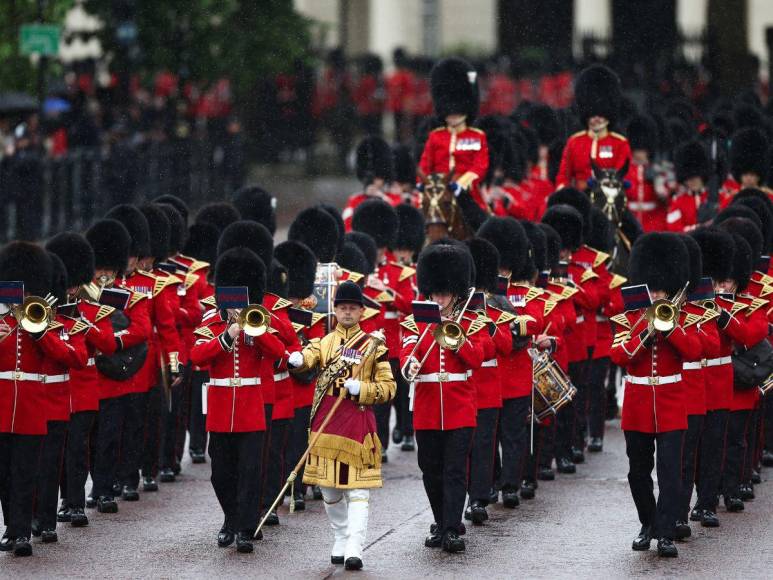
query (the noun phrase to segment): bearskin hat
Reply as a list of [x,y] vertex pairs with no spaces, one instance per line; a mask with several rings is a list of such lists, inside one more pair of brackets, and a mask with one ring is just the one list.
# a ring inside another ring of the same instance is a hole
[[583,219],[581,214],[572,206],[565,204],[559,204],[551,207],[543,214],[542,222],[548,224],[558,233],[561,238],[562,248],[567,248],[573,251],[578,249],[583,243]]
[[67,303],[67,290],[70,286],[67,274],[67,270],[65,265],[59,256],[51,251],[46,251],[51,262],[52,272],[49,293],[56,297],[59,304],[63,304]]
[[584,235],[588,236],[590,224],[592,203],[588,195],[572,187],[565,187],[549,195],[546,206],[550,207],[561,204],[569,205],[578,211],[582,217],[583,221],[583,229]]
[[646,284],[650,291],[664,291],[671,296],[677,293],[689,280],[689,258],[688,251],[678,234],[672,233],[653,232],[642,235],[633,245],[630,258],[630,279],[632,285]]
[[681,234],[680,238],[684,244],[688,252],[689,258],[689,289],[694,290],[698,286],[703,275],[703,270],[701,248],[693,237],[685,234]]
[[46,250],[58,256],[62,261],[67,271],[67,275],[70,286],[78,286],[90,283],[94,279],[95,263],[94,250],[84,236],[78,233],[70,232],[63,232],[50,239],[45,246]]
[[740,182],[742,174],[751,173],[758,175],[762,181],[767,175],[767,151],[769,144],[767,137],[759,128],[748,127],[735,132],[732,137],[729,154],[730,170],[735,180]]
[[490,241],[498,250],[500,257],[500,267],[513,273],[521,272],[524,268],[529,255],[530,244],[523,226],[513,217],[489,217],[480,227],[477,232],[477,236]]
[[371,135],[364,138],[360,141],[356,149],[356,158],[355,162],[356,170],[356,175],[359,181],[365,185],[370,184],[374,178],[379,178],[387,182],[392,181],[394,172],[393,159],[393,153],[388,143],[381,137]]
[[266,269],[261,259],[252,251],[245,247],[234,247],[219,255],[215,268],[215,274],[214,278],[216,286],[247,286],[249,291],[249,301],[253,304],[258,304],[262,302],[266,286]]
[[185,225],[187,227],[190,211],[188,205],[183,200],[176,196],[171,194],[166,194],[156,197],[152,202],[162,204],[168,204],[174,207],[182,217]]
[[372,273],[375,269],[378,255],[378,248],[375,242],[371,236],[363,232],[355,231],[346,234],[344,246],[348,242],[355,244],[362,252],[366,261],[367,270],[358,270],[359,273],[368,274]]
[[714,226],[697,228],[689,234],[698,244],[701,250],[703,271],[703,275],[719,281],[731,278],[735,247],[731,234]]
[[466,123],[472,124],[478,111],[479,101],[479,91],[477,79],[477,73],[472,65],[461,58],[453,57],[441,60],[433,67],[430,76],[431,93],[436,116],[443,120],[449,115],[460,114],[467,116]]
[[690,178],[699,176],[705,181],[707,181],[710,173],[710,160],[705,148],[700,142],[693,140],[677,147],[674,154],[674,162],[677,181],[683,183]]
[[732,266],[732,272],[730,277],[735,281],[737,286],[736,291],[743,292],[748,286],[754,267],[754,258],[752,249],[744,237],[741,234],[731,233],[735,248]]
[[288,297],[289,284],[289,276],[287,268],[277,260],[273,259],[268,273],[267,282],[267,291],[281,297],[286,298]]
[[718,225],[724,221],[733,218],[740,218],[747,219],[753,222],[758,229],[762,230],[762,222],[759,215],[745,203],[736,203],[728,206],[723,210],[714,218],[713,223],[714,225]]
[[534,223],[527,220],[520,220],[530,242],[531,251],[524,270],[520,274],[513,273],[513,280],[531,280],[538,272],[542,271],[546,268],[547,260],[547,240],[543,231]]
[[228,250],[237,247],[245,247],[253,251],[261,260],[266,266],[272,264],[274,245],[273,238],[269,231],[262,225],[256,222],[247,220],[240,220],[229,225],[222,232],[218,241],[217,250],[219,256]]
[[527,114],[526,121],[531,128],[535,131],[539,139],[540,144],[544,146],[548,146],[561,137],[561,126],[555,111],[550,106],[543,104],[536,104],[532,106]]
[[474,284],[477,289],[484,290],[492,293],[496,291],[497,279],[499,272],[499,254],[495,246],[489,241],[479,237],[474,237],[467,240],[466,243],[472,256],[475,267],[475,280]]
[[295,241],[288,241],[278,244],[274,251],[275,258],[286,267],[288,274],[288,296],[294,298],[306,298],[312,294],[317,268],[317,259],[313,252],[303,243]]
[[338,241],[337,252],[340,252],[343,246],[346,229],[341,210],[333,205],[326,203],[319,203],[315,206],[327,212],[334,220],[338,231]]
[[412,150],[409,146],[402,144],[393,145],[392,151],[394,174],[394,182],[403,183],[415,184],[416,178],[416,162],[413,156]]
[[742,101],[733,107],[733,116],[735,124],[738,129],[758,127],[763,124],[763,113],[758,105],[751,103]]
[[423,246],[425,239],[425,221],[422,212],[409,204],[399,204],[395,208],[398,218],[398,228],[393,247],[395,249],[411,250],[414,254],[418,254]]
[[184,254],[197,260],[203,261],[211,264],[215,263],[217,256],[217,246],[219,239],[219,230],[214,225],[207,223],[193,224],[188,230],[188,238],[184,250]]
[[311,207],[303,210],[298,214],[290,226],[288,233],[288,239],[301,242],[308,246],[315,254],[320,262],[325,263],[332,262],[338,250],[339,244],[338,228],[335,218],[331,216],[329,212],[319,207]]
[[761,231],[765,240],[765,247],[764,251],[769,251],[773,242],[773,204],[767,194],[761,190],[756,188],[745,188],[736,194],[731,201],[730,207],[742,206],[750,209],[759,217]]
[[195,223],[208,223],[213,225],[221,232],[230,224],[240,219],[240,214],[234,205],[228,202],[211,202],[201,207],[196,216]]
[[588,228],[588,234],[586,240],[587,245],[594,249],[606,252],[610,252],[614,246],[615,242],[614,237],[614,232],[610,221],[598,207],[592,206],[590,216],[590,223]]
[[150,233],[150,255],[158,262],[166,260],[170,254],[170,238],[171,224],[164,211],[158,205],[152,204],[144,204],[139,208],[147,220]]
[[469,250],[464,246],[441,244],[427,246],[423,249],[419,256],[417,267],[417,279],[419,290],[428,299],[432,293],[450,293],[458,297],[467,297],[474,275]]
[[372,271],[370,264],[364,253],[357,244],[351,241],[345,241],[343,249],[336,257],[336,263],[341,267],[356,273],[365,275]]
[[276,230],[276,198],[261,187],[255,185],[251,185],[240,188],[234,195],[233,200],[233,204],[243,220],[250,220],[255,221],[263,225],[273,235]]
[[617,74],[606,66],[596,64],[588,67],[579,73],[575,82],[574,92],[577,112],[583,126],[587,126],[588,120],[594,116],[600,116],[606,118],[612,125],[617,120],[622,97],[622,92],[619,78]]
[[553,270],[557,267],[560,260],[561,242],[561,238],[554,228],[545,223],[538,223],[537,226],[542,230],[546,237],[546,270]]
[[352,230],[366,233],[372,237],[379,248],[391,247],[394,243],[399,225],[399,218],[394,208],[383,200],[377,199],[370,199],[363,202],[355,209],[352,220]]
[[40,246],[31,242],[19,241],[14,241],[5,245],[0,251],[0,280],[7,281],[22,281],[24,285],[24,290],[26,294],[43,297],[51,291],[51,286],[53,267],[49,254]]
[[122,274],[126,269],[131,252],[131,236],[123,223],[112,219],[103,219],[94,223],[84,235],[94,251],[94,268],[115,271]]
[[129,234],[131,239],[130,256],[137,257],[148,257],[152,255],[150,236],[150,230],[147,218],[137,207],[126,204],[123,204],[112,207],[105,216],[106,219],[113,219],[122,223]]
[[620,229],[622,232],[631,243],[634,243],[644,232],[640,222],[638,220],[633,213],[626,208],[623,211],[621,217]]
[[758,226],[750,219],[738,217],[732,217],[719,222],[715,222],[717,226],[734,235],[739,235],[745,239],[749,245],[754,260],[756,261],[763,253],[763,236]]
[[632,118],[627,127],[626,132],[626,136],[628,139],[632,150],[645,150],[652,154],[657,153],[659,149],[658,142],[658,128],[653,118],[647,115],[637,115]]
[[165,214],[170,224],[169,253],[173,256],[181,251],[185,244],[188,231],[184,218],[174,205],[167,203],[162,203],[154,202]]

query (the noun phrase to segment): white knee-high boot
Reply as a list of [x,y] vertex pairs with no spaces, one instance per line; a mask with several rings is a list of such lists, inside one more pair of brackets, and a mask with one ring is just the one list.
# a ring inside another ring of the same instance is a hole
[[321,487],[325,509],[334,533],[334,544],[331,552],[331,556],[344,557],[348,538],[348,525],[347,502],[343,491],[333,488]]
[[348,503],[348,539],[345,550],[345,558],[356,557],[362,559],[362,552],[366,538],[369,510],[369,490],[365,489],[354,489],[346,492]]

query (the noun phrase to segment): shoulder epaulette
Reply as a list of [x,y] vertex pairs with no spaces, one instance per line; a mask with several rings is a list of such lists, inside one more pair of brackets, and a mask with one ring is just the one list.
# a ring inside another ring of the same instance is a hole
[[319,322],[321,320],[325,320],[323,319],[327,316],[325,314],[321,313],[316,313],[316,312],[312,314],[312,321],[310,326],[312,326]]
[[210,265],[208,262],[196,260],[194,259],[191,264],[188,268],[188,272],[192,274],[202,269],[209,267]]
[[68,335],[75,335],[84,332],[90,328],[89,324],[82,320],[77,320],[69,331]]
[[208,309],[202,316],[202,322],[207,321],[219,315],[219,311],[216,309]]
[[65,326],[61,323],[57,321],[53,320],[51,320],[48,325],[48,330],[56,330],[64,327]]
[[138,303],[140,301],[147,298],[147,295],[142,293],[136,292],[132,292],[131,298],[130,298],[129,302],[128,307],[132,307]]
[[704,318],[700,315],[691,313],[686,313],[685,318],[682,324],[682,327],[685,328],[701,322]]
[[107,317],[111,315],[116,309],[112,307],[107,305],[100,305],[99,309],[95,317],[95,322],[98,322]]
[[760,298],[754,298],[748,307],[746,314],[748,316],[755,312],[761,307],[768,304],[768,300]]
[[616,333],[613,338],[613,342],[612,346],[615,347],[619,346],[623,342],[627,339],[630,333],[630,329],[627,329],[620,332]]
[[617,274],[614,274],[610,282],[609,287],[611,289],[615,289],[621,286],[626,283],[628,279],[624,277]]
[[622,140],[627,141],[627,138],[621,134],[614,132],[610,132],[609,134],[614,137]]
[[447,129],[445,126],[441,126],[429,131],[432,133],[440,131],[443,131]]
[[472,321],[467,330],[465,335],[470,336],[476,333],[482,329],[487,327],[488,322],[488,318],[484,316],[480,316]]
[[364,278],[363,274],[349,270],[341,267],[341,271],[347,274],[347,280],[357,283]]
[[763,273],[761,273],[760,279],[758,282],[761,284],[765,285],[769,285],[773,284],[773,277]]
[[482,130],[476,127],[468,127],[468,129],[474,132],[480,133],[485,135],[485,132]]
[[570,298],[580,291],[579,290],[567,285],[562,285],[562,289],[560,294],[561,298],[566,299]]
[[394,301],[394,296],[387,291],[383,291],[374,298],[375,301],[381,303],[385,303]]
[[291,322],[293,329],[296,334],[298,333],[306,327],[302,323]]
[[508,323],[515,320],[516,316],[512,313],[490,306],[488,307],[499,314],[496,320],[493,322],[498,325]]
[[597,268],[603,264],[611,257],[610,254],[594,249],[596,255],[594,259],[593,268]]
[[216,338],[214,332],[208,326],[204,326],[196,329],[194,332],[195,335],[200,336],[209,340]]
[[631,329],[631,324],[627,317],[623,312],[614,316],[610,317],[610,321],[611,321],[619,325],[628,329]]
[[188,272],[185,276],[184,284],[186,289],[190,289],[197,281],[198,280],[198,276],[194,273]]
[[366,307],[361,318],[361,320],[368,320],[380,314],[380,310],[375,309],[367,307]]
[[547,316],[554,310],[558,303],[556,301],[552,300],[545,300],[545,303],[543,311],[543,316]]
[[525,300],[527,303],[535,298],[543,294],[543,290],[537,287],[530,287],[525,297]]
[[166,288],[170,286],[181,284],[183,280],[171,274],[167,276],[156,276],[153,291],[153,297],[157,296],[162,291]]
[[730,312],[734,315],[748,307],[749,306],[745,304],[740,302],[734,302]]
[[719,312],[717,310],[713,309],[706,309],[702,317],[701,322],[706,322],[718,317],[719,316]]
[[773,294],[773,285],[769,285],[768,284],[764,285],[760,293],[760,297],[764,297]]
[[578,137],[583,135],[587,133],[587,131],[585,130],[581,130],[570,136],[569,139],[577,138]]
[[214,294],[212,295],[207,297],[203,299],[199,300],[200,304],[206,307],[213,308],[217,308],[216,298]]
[[419,334],[419,330],[417,325],[412,314],[407,316],[404,321],[400,323],[400,326],[415,334]]
[[280,310],[292,306],[292,302],[286,299],[279,297],[276,302],[272,307],[271,310],[274,311]]
[[581,276],[580,283],[584,283],[594,278],[599,278],[598,274],[591,269],[586,269]]
[[414,268],[406,266],[401,265],[393,262],[394,265],[402,268],[401,272],[397,281],[401,282],[407,279],[412,277],[416,272]]

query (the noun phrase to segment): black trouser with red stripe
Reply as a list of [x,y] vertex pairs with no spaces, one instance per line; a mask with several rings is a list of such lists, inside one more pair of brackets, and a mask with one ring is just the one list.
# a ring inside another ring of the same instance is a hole
[[90,438],[97,415],[97,411],[82,411],[71,414],[68,430],[65,453],[65,467],[63,480],[62,495],[67,501],[67,507],[84,509],[85,505],[85,486],[87,479],[91,453]]
[[270,464],[270,449],[271,439],[273,435],[273,424],[272,420],[273,410],[273,404],[264,404],[264,412],[266,428],[264,435],[263,445],[261,457],[261,477],[259,481],[259,497],[260,507],[266,501],[265,492],[269,470],[275,470],[276,468]]
[[202,413],[203,405],[202,385],[208,380],[208,372],[204,371],[193,371],[191,379],[190,400],[190,409],[189,432],[190,437],[189,446],[190,451],[204,453],[207,446],[206,415]]
[[57,504],[60,478],[64,454],[64,450],[68,427],[68,421],[54,421],[50,420],[47,424],[48,432],[44,439],[41,449],[36,487],[34,517],[38,521],[38,530],[55,530],[56,526]]
[[118,481],[121,485],[136,489],[139,483],[139,473],[142,459],[143,445],[143,436],[145,425],[145,416],[148,393],[130,393],[122,397],[125,401],[125,418],[120,449],[120,462],[117,475]]
[[607,376],[610,366],[610,360],[608,356],[588,361],[588,376],[587,383],[588,405],[588,424],[589,434],[591,438],[599,438],[603,439],[605,426],[607,401],[607,394],[606,390],[607,380]]
[[699,447],[698,460],[698,468],[696,486],[699,499],[694,508],[716,512],[723,470],[725,438],[729,413],[727,409],[708,410],[704,420],[703,431]]
[[24,435],[4,433],[0,435],[0,503],[6,528],[6,535],[11,538],[30,537],[33,511],[33,501],[41,448],[45,435]]
[[516,491],[520,489],[522,478],[523,464],[528,450],[529,438],[529,433],[527,421],[531,403],[531,396],[527,396],[504,400],[500,415],[501,426],[500,433],[502,454],[501,459],[501,473],[500,478],[502,491]]
[[292,429],[292,419],[276,419],[272,421],[269,457],[269,470],[266,476],[265,490],[262,505],[263,509],[268,509],[276,498],[290,471],[294,465],[290,465],[287,458]]
[[468,462],[473,436],[473,427],[465,427],[451,430],[417,430],[415,434],[418,448],[417,453],[418,464],[421,470],[425,491],[429,500],[435,521],[438,525],[440,534],[444,534],[449,531],[460,532],[467,487],[467,474]]
[[397,422],[396,426],[401,430],[403,436],[414,434],[413,421],[413,413],[410,409],[410,402],[409,397],[410,385],[405,379],[400,371],[399,364],[399,359],[390,359],[390,366],[396,382],[396,395],[394,400]]
[[744,465],[748,443],[747,439],[750,424],[751,410],[730,411],[727,426],[724,468],[722,472],[722,493],[725,499],[739,496],[739,486],[742,481]]
[[[291,432],[289,463],[294,466],[300,459],[302,455],[308,446],[311,409],[310,404],[309,406],[301,407],[295,409]],[[304,471],[304,466],[302,466],[297,475],[294,493],[296,497],[302,496],[306,486],[302,483]]]
[[474,432],[470,460],[469,495],[470,501],[479,501],[487,506],[490,492],[493,486],[494,459],[495,445],[499,412],[498,408],[478,409],[477,416],[477,425]]
[[689,514],[691,500],[697,472],[697,461],[700,443],[705,419],[705,415],[688,415],[687,419],[688,427],[685,433],[683,450],[682,455],[682,497],[679,520],[687,523]]
[[[572,461],[572,447],[576,445],[576,434],[581,431],[578,427],[579,413],[578,409],[585,404],[583,383],[584,379],[584,372],[586,361],[569,362],[569,375],[573,385],[578,389],[573,401],[566,404],[557,415],[557,427],[555,443],[555,454],[557,459],[564,458]],[[582,417],[586,416],[583,411]]]

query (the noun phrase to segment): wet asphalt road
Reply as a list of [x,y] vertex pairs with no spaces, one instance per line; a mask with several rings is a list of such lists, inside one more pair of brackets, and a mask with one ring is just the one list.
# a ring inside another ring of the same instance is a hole
[[[490,521],[483,527],[468,526],[466,553],[453,555],[423,547],[423,539],[433,518],[424,495],[415,454],[390,448],[384,488],[372,493],[370,521],[362,578],[479,577],[601,578],[626,576],[739,577],[768,578],[773,564],[773,527],[770,515],[773,504],[773,483],[768,481],[756,487],[757,497],[742,514],[719,513],[723,525],[717,529],[703,529],[693,523],[693,538],[679,544],[680,556],[675,560],[660,560],[654,550],[646,553],[631,552],[630,543],[639,528],[625,477],[627,468],[622,436],[616,424],[610,424],[604,453],[590,455],[576,475],[560,476],[553,482],[541,482],[536,498],[510,511],[498,505],[490,509]],[[280,509],[281,526],[268,528],[252,555],[237,554],[233,548],[219,549],[214,542],[222,519],[210,482],[208,465],[192,465],[186,460],[178,483],[162,484],[158,493],[143,493],[139,503],[119,503],[120,513],[106,516],[89,509],[91,526],[77,530],[60,523],[58,544],[44,545],[35,540],[33,558],[23,559],[0,553],[0,577],[201,578],[263,577],[270,578],[321,578],[351,574],[329,564],[331,537],[321,501],[307,501],[307,511],[288,515],[286,506]],[[763,479],[773,479],[771,470],[763,472]]]

